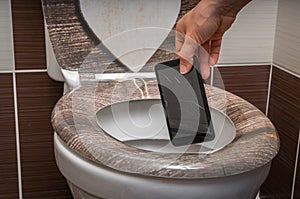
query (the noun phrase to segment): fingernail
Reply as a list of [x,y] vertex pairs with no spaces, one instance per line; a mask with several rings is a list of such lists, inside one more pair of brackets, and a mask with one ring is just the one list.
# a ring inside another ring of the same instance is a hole
[[187,70],[187,67],[183,65],[180,67],[180,70],[181,74],[185,74]]

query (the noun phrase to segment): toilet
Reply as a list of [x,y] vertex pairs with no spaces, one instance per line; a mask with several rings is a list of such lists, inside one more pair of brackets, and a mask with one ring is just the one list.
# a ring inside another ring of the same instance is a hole
[[[171,30],[179,16],[195,6],[198,1],[151,1],[135,0],[133,5],[120,0],[80,1],[52,1],[42,0],[46,27],[47,68],[49,76],[56,80],[65,82],[65,92],[53,109],[51,120],[54,131],[54,147],[57,166],[67,181],[74,198],[78,199],[117,198],[147,198],[234,199],[253,199],[257,197],[260,187],[268,175],[272,160],[279,151],[279,138],[273,125],[265,115],[250,103],[233,94],[213,86],[205,85],[206,92],[214,124],[216,124],[217,139],[211,142],[187,146],[175,147],[169,141],[157,83],[153,68],[156,63],[176,58],[172,44],[175,32]],[[140,29],[142,22],[138,20],[126,24],[121,20],[125,17],[132,17],[139,12],[149,24],[145,31]],[[160,23],[161,27],[153,28],[158,19],[148,19],[147,14],[152,14],[155,7],[157,15],[166,18],[166,24]],[[132,37],[137,40],[133,51],[130,45]],[[95,19],[104,19],[103,15],[108,17],[98,26]],[[139,37],[145,38],[148,33],[149,43],[143,43]],[[127,38],[122,47],[118,47],[122,38]],[[115,16],[110,25],[110,14]],[[111,7],[120,12],[111,13]],[[120,11],[129,10],[128,16]],[[151,46],[144,51],[142,45]],[[128,32],[124,30],[127,26],[131,26]],[[171,8],[166,11],[158,8]],[[157,37],[151,40],[153,34]]]

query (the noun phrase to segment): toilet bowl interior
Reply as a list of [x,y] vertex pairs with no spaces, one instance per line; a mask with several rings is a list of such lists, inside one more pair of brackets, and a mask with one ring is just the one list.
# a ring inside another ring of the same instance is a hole
[[222,112],[214,108],[210,108],[211,115],[215,133],[215,139],[206,142],[183,146],[174,146],[170,141],[169,135],[164,112],[160,99],[144,99],[142,100],[135,100],[116,103],[105,107],[98,111],[96,115],[98,124],[106,133],[125,144],[141,149],[154,152],[167,153],[196,153],[203,154],[215,152],[223,148],[232,142],[236,135],[236,129],[233,123],[228,116],[227,116]]

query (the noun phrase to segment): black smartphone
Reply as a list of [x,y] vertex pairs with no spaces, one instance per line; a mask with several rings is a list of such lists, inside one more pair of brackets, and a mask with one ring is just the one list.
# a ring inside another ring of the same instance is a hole
[[202,77],[200,73],[200,67],[197,58],[194,58],[194,65],[189,73],[182,75],[180,72],[179,59],[169,61],[157,64],[155,67],[155,71],[162,102],[165,112],[166,120],[171,141],[173,145],[177,146],[190,145],[188,144],[200,143],[213,140],[215,135],[208,104]]

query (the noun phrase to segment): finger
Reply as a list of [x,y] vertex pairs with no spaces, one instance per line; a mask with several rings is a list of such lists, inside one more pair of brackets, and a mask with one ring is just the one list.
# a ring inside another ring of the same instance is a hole
[[207,79],[210,75],[210,57],[208,49],[209,49],[209,42],[205,42],[203,45],[203,46],[198,47],[198,62],[199,60],[201,74],[203,79]]
[[175,43],[176,49],[176,53],[179,53],[181,49],[184,42],[184,34],[176,30],[175,37]]
[[[206,42],[201,45],[204,50],[209,53],[210,52],[209,47],[209,41]],[[198,47],[199,51],[198,50],[198,55],[201,55],[199,54],[200,52],[201,47]]]
[[211,59],[210,63],[211,65],[215,65],[218,61],[220,53],[221,48],[222,38],[221,39],[215,40],[212,41],[211,46],[211,50],[210,55]]
[[184,42],[179,52],[177,53],[180,59],[180,71],[183,75],[184,74],[188,73],[191,69],[193,64],[193,56],[194,56],[198,46],[197,42],[190,37],[186,35],[184,39]]
[[184,42],[185,32],[186,32],[185,28],[185,24],[183,20],[184,19],[180,19],[177,23],[175,29],[175,39],[176,53],[179,53],[181,49]]

